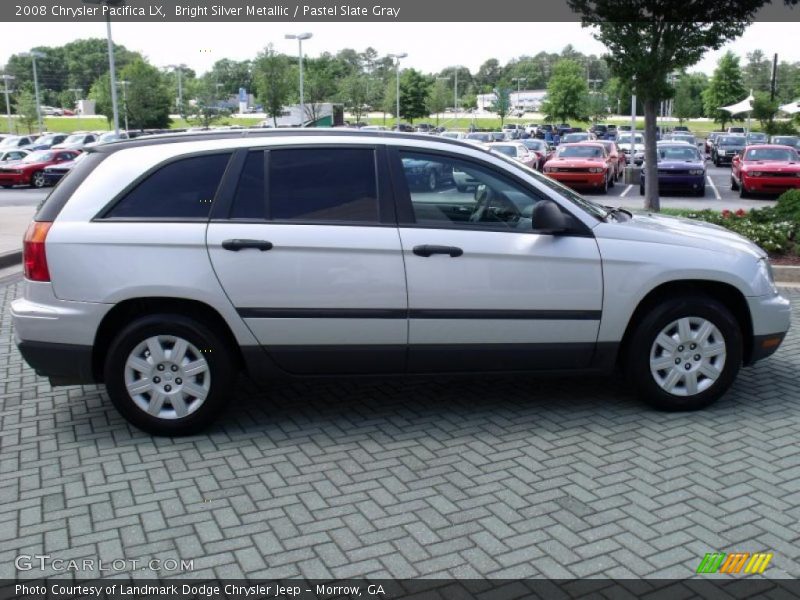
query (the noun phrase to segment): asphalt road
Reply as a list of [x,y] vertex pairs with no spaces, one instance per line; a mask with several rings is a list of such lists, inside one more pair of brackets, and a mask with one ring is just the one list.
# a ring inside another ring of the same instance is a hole
[[[707,168],[708,182],[704,198],[677,194],[662,194],[662,208],[688,208],[721,210],[725,209],[734,210],[741,208],[746,210],[775,204],[775,197],[740,199],[738,193],[730,190],[730,167],[716,167],[709,162]],[[600,202],[628,208],[640,209],[644,208],[644,199],[639,194],[639,185],[626,185],[620,181],[605,195],[597,193],[588,193],[587,196]],[[49,192],[49,188],[42,190],[18,187],[8,190],[0,190],[0,208],[7,206],[36,206]]]

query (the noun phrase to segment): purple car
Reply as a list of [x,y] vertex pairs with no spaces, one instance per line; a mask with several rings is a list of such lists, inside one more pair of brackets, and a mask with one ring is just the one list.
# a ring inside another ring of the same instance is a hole
[[[706,176],[705,161],[694,145],[684,142],[659,142],[657,146],[658,168],[658,185],[659,191],[689,191],[700,197],[705,195]],[[645,164],[643,164],[641,173],[640,186],[640,194],[644,196],[645,188]]]

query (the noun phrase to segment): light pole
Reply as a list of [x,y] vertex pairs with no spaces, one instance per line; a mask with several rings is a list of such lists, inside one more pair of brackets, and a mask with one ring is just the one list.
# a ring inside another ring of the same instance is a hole
[[9,96],[10,92],[8,86],[8,82],[15,79],[15,77],[5,74],[2,77],[4,81],[5,87],[4,94],[5,92],[6,108],[8,128],[8,133],[11,134],[12,132],[12,122],[10,110],[10,103]]
[[297,35],[291,34],[286,34],[285,39],[298,39],[299,59],[299,85],[300,101],[301,123],[301,127],[304,126],[306,117],[304,99],[304,91],[303,86],[304,82],[303,73],[303,60],[302,41],[312,38],[312,33],[305,32]]
[[[112,107],[114,128],[115,134],[119,135],[119,117],[116,84],[115,65],[114,50],[111,29],[110,11],[106,16],[107,32],[107,41],[109,61]],[[81,0],[86,4],[104,4],[110,7],[119,7],[124,5],[127,0]]]
[[72,88],[67,91],[74,93],[76,98],[75,103],[75,113],[80,121],[80,113],[78,103],[79,105],[80,96],[84,91],[80,88]]
[[36,58],[44,58],[45,54],[41,52],[31,50],[30,52],[22,53],[19,56],[26,57],[30,57],[32,61],[34,84],[36,106],[38,125],[40,134],[44,131],[43,127],[40,100],[36,63]]
[[520,98],[521,92],[521,83],[527,81],[527,78],[521,77],[523,78],[512,78],[512,84],[515,80],[517,83],[517,94],[518,94],[516,99],[517,103],[517,109],[521,108],[521,102]]
[[126,133],[129,129],[128,118],[127,92],[127,86],[131,83],[128,81],[122,80],[117,83],[123,88],[123,93],[124,115],[125,127]]
[[400,72],[399,68],[401,59],[407,57],[407,53],[399,53],[397,54],[392,54],[386,55],[390,58],[396,59],[396,111],[397,131],[400,132]]
[[173,69],[176,73],[177,77],[178,95],[178,99],[177,104],[178,112],[181,116],[183,113],[182,84],[182,70],[187,66],[184,64],[180,64],[178,65],[168,65],[167,69],[168,68]]

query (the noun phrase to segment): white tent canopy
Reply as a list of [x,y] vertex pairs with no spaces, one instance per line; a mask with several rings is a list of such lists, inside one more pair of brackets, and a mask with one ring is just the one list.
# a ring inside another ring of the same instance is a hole
[[751,94],[743,100],[735,104],[729,106],[723,107],[719,107],[719,110],[723,110],[728,112],[732,115],[751,112],[753,109],[753,104],[754,98],[751,91]]
[[800,113],[800,100],[796,100],[798,101],[791,102],[787,104],[780,106],[778,109],[788,114],[792,115]]

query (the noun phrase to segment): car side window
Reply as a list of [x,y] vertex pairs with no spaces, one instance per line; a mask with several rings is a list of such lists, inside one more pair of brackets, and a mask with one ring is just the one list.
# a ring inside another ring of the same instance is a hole
[[264,153],[260,151],[250,151],[247,156],[237,185],[230,217],[236,219],[266,219],[266,208],[264,183]]
[[302,148],[270,150],[269,155],[268,197],[270,219],[277,221],[308,221],[358,223],[377,223],[379,219],[375,154],[373,148]]
[[477,229],[530,231],[533,227],[532,218],[533,208],[540,198],[524,188],[500,175],[489,168],[455,158],[411,152],[399,152],[416,223],[420,225]]
[[160,167],[123,196],[104,216],[108,218],[177,219],[195,219],[208,217],[214,197],[230,157],[230,153],[223,153],[197,156],[177,160]]

